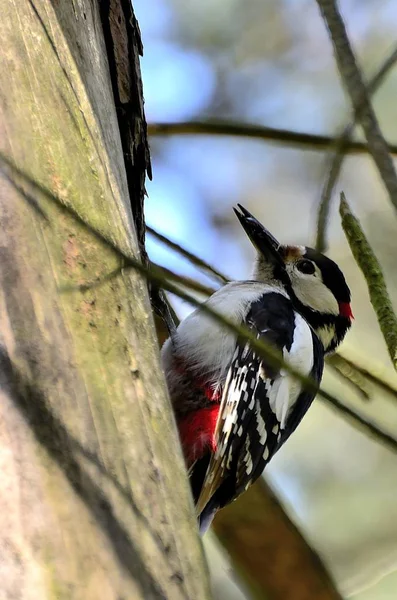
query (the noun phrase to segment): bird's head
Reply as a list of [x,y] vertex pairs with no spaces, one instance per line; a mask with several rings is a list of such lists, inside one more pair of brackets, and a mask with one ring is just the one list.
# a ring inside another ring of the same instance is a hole
[[326,353],[333,352],[342,341],[351,325],[353,317],[350,303],[351,295],[343,274],[336,263],[324,255],[311,248],[303,246],[284,246],[279,243],[254,216],[242,206],[238,205],[240,210],[235,212],[248,236],[256,249],[257,253],[254,270],[254,279],[267,283],[276,282],[284,287],[292,300],[294,307],[306,320],[314,330],[322,343]]

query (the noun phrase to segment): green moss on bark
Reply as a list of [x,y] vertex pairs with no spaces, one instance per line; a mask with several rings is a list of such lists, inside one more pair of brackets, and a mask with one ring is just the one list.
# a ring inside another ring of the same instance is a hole
[[357,264],[363,273],[366,280],[371,302],[374,309],[384,338],[394,367],[397,369],[397,319],[389,295],[381,266],[370,245],[362,229],[358,220],[351,211],[351,210],[342,191],[340,203],[340,213],[342,220],[342,226]]

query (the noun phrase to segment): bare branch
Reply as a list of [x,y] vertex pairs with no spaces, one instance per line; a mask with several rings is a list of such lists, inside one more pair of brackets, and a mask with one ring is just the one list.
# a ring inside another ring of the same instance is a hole
[[175,273],[171,270],[163,266],[158,265],[154,263],[151,263],[152,267],[159,271],[163,273],[166,278],[170,281],[174,281],[185,287],[205,296],[210,296],[217,291],[213,288],[200,283],[192,279],[192,278],[181,275]]
[[149,226],[146,227],[147,232],[157,239],[162,243],[178,253],[218,282],[223,285],[229,281],[229,279],[215,268],[196,255],[170,239],[153,228]]
[[396,439],[369,420],[338,400],[334,399],[331,401],[323,396],[324,401],[329,404],[333,410],[337,411],[341,415],[347,418],[351,425],[366,433],[370,437],[384,445],[390,450],[397,453],[397,439]]
[[218,513],[215,519],[213,527],[221,543],[229,554],[233,567],[239,574],[252,599],[303,600],[313,599],[318,600],[342,600],[331,577],[321,559],[304,538],[264,478],[260,479],[235,501]]
[[335,0],[317,0],[319,7],[329,31],[333,43],[335,56],[341,79],[349,95],[356,117],[361,124],[364,131],[370,152],[386,188],[393,206],[397,211],[397,176],[388,146],[382,134],[365,85],[346,32],[345,26]]
[[[331,136],[310,134],[303,132],[298,132],[244,123],[210,120],[212,121],[183,122],[171,123],[156,123],[148,124],[148,134],[154,136],[187,135],[214,135],[240,137],[258,139],[310,151],[329,151],[339,141]],[[366,154],[370,152],[366,143],[351,140],[346,143],[345,151],[349,154]],[[393,154],[397,154],[397,145],[389,145],[389,151]]]
[[354,359],[350,357],[346,357],[339,354],[337,358],[341,358],[357,372],[355,373],[359,373],[369,381],[397,399],[397,384],[393,384],[388,377],[388,372],[380,373],[381,369],[380,365],[374,365],[374,361],[371,356],[371,366],[364,366],[360,364]]
[[348,241],[355,260],[362,271],[366,280],[371,302],[374,309],[394,367],[397,368],[397,318],[394,312],[390,299],[381,266],[366,238],[358,220],[352,213],[342,191],[340,205],[340,212],[342,219],[342,226]]
[[326,358],[326,362],[327,366],[334,370],[344,381],[354,388],[354,389],[362,399],[366,401],[370,399],[370,393],[368,388],[366,379],[362,373],[355,368],[339,354],[336,353]]
[[[349,140],[353,133],[357,119],[357,114],[352,122],[346,125],[342,133],[336,142],[334,155],[331,158],[328,176],[323,188],[319,205],[317,219],[317,230],[315,246],[318,251],[323,252],[327,249],[326,230],[329,217],[329,213],[332,195],[336,184],[338,180],[347,151]],[[383,63],[378,71],[368,84],[367,90],[370,95],[374,94],[378,89],[386,76],[397,61],[397,48],[395,48]]]

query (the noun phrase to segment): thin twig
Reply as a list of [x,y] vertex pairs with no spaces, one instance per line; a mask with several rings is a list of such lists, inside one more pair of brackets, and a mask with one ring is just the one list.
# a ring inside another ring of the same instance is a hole
[[[290,147],[295,147],[310,151],[328,151],[334,147],[338,140],[330,136],[310,134],[305,132],[299,132],[243,123],[224,121],[214,121],[181,122],[171,123],[154,123],[148,124],[148,133],[153,136],[188,135],[213,135],[251,138],[278,143]],[[345,151],[349,154],[369,154],[369,149],[366,143],[349,140],[346,145]],[[397,154],[397,145],[391,144],[388,150],[393,154]]]
[[370,394],[365,377],[359,372],[339,354],[334,354],[327,357],[326,362],[327,366],[330,368],[349,385],[353,387],[356,392],[363,400],[368,401],[370,398]]
[[170,239],[153,228],[149,226],[146,227],[147,232],[152,235],[162,243],[177,252],[218,282],[223,285],[229,281],[229,279],[215,268],[196,255]]
[[344,356],[338,355],[339,358],[341,358],[357,372],[359,373],[369,381],[380,388],[387,393],[393,396],[397,399],[397,384],[393,384],[383,379],[380,375],[375,372],[374,367],[373,361],[371,358],[371,367],[365,366],[365,367],[357,363],[357,361],[351,358],[347,358]]
[[[328,176],[323,188],[319,205],[317,217],[317,227],[315,247],[318,251],[323,252],[327,249],[326,231],[329,215],[332,196],[335,186],[338,180],[347,151],[348,143],[356,125],[357,116],[345,127],[342,133],[336,142],[335,152],[331,158]],[[368,94],[372,95],[377,91],[386,76],[397,61],[397,49],[396,47],[382,64],[378,71],[370,81],[367,87]]]
[[368,434],[369,436],[385,445],[388,448],[394,452],[397,452],[397,439],[396,439],[369,420],[335,398],[331,401],[323,396],[324,401],[340,414],[348,418],[348,419],[352,424]]
[[171,270],[163,266],[153,263],[151,263],[152,267],[161,270],[165,277],[170,281],[174,281],[183,286],[198,293],[206,296],[210,296],[217,291],[217,290],[209,286],[207,286],[196,281],[191,278],[175,273]]
[[355,114],[362,126],[368,145],[369,150],[376,165],[386,188],[393,206],[397,211],[397,176],[388,146],[382,134],[365,85],[346,32],[345,26],[335,0],[317,0],[319,7],[329,31],[333,44],[335,56],[341,79],[349,95]]
[[342,191],[340,205],[340,212],[342,219],[342,226],[356,262],[362,271],[366,280],[371,302],[373,306],[394,367],[397,370],[397,319],[388,292],[381,266],[366,238],[358,220],[352,213],[344,195]]

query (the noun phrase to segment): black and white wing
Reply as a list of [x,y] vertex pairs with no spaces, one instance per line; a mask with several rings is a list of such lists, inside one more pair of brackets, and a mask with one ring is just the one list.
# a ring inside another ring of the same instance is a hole
[[[297,426],[313,400],[315,394],[301,390],[301,385],[282,370],[275,370],[251,349],[249,343],[238,343],[228,371],[215,433],[217,449],[210,459],[197,504],[197,510],[202,516],[228,504],[250,486],[260,475],[268,462]],[[276,291],[264,295],[253,304],[244,323],[260,338],[273,345],[290,364],[304,374],[311,375],[319,384],[323,368],[323,351],[317,338],[302,317],[294,311],[290,300]]]

